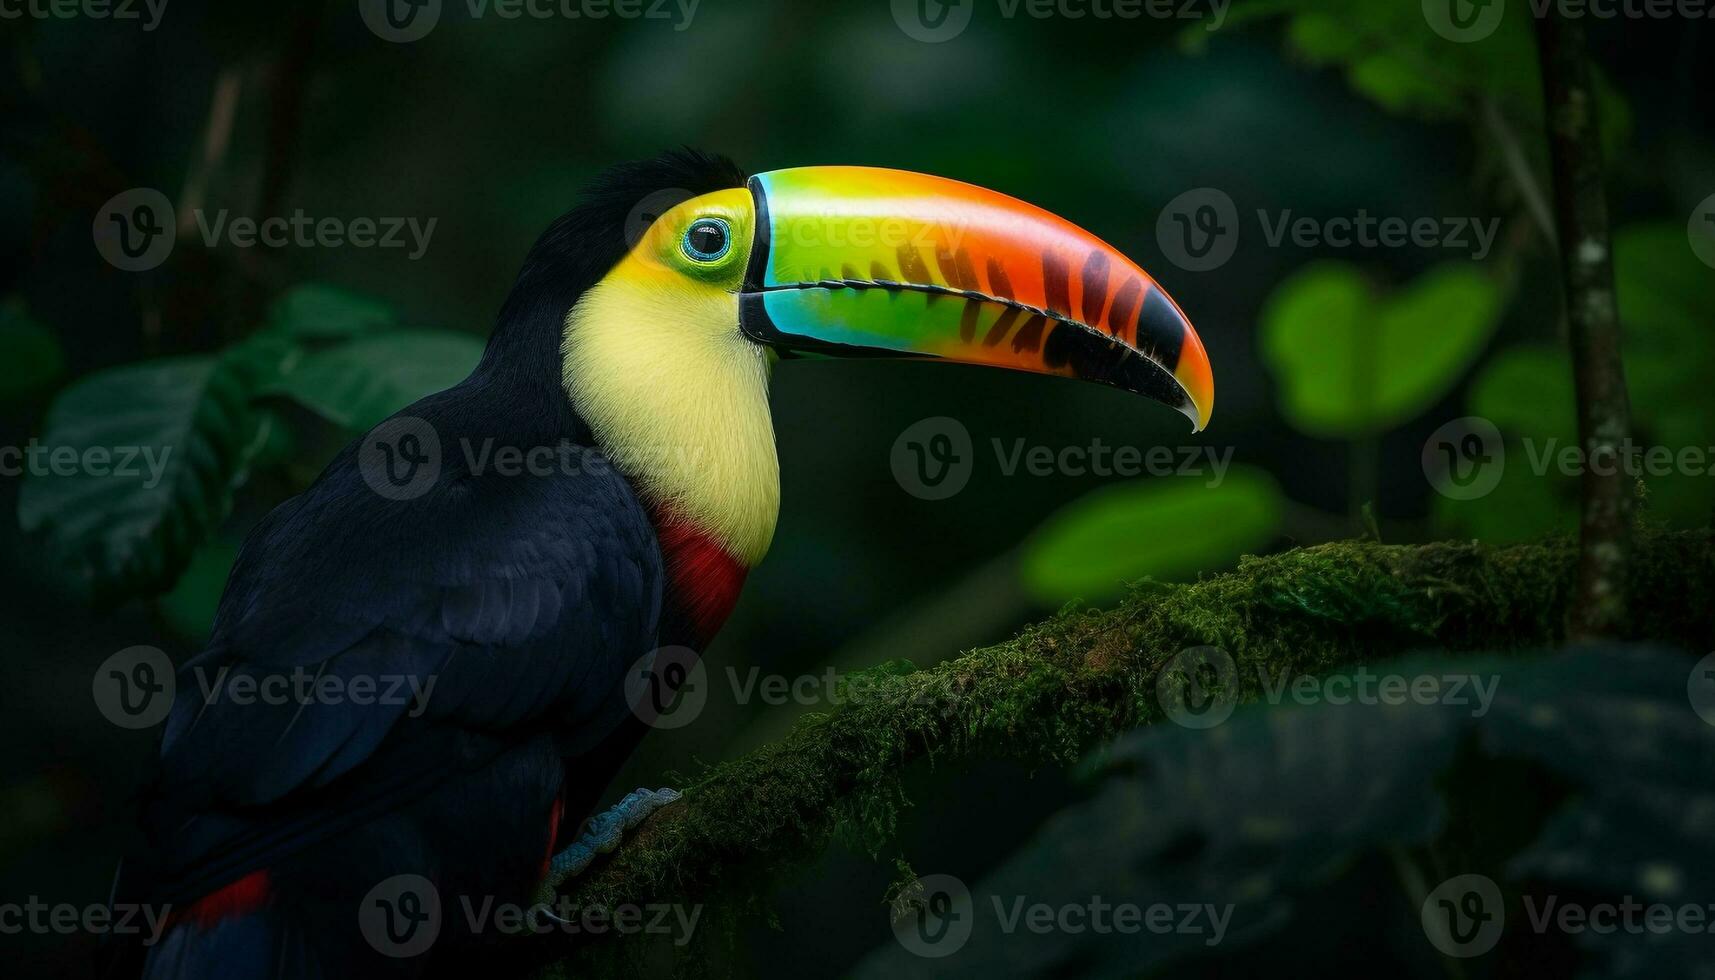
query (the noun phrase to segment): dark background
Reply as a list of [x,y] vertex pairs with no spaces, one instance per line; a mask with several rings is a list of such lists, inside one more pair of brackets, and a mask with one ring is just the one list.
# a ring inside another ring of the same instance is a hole
[[[530,242],[603,166],[685,144],[727,154],[752,171],[807,164],[867,164],[943,174],[1012,193],[1092,229],[1156,275],[1196,323],[1219,380],[1212,428],[1193,438],[1178,415],[1117,392],[977,369],[871,362],[792,363],[776,370],[773,391],[784,495],[776,542],[708,659],[713,677],[752,665],[789,677],[907,657],[920,665],[999,638],[1071,598],[1020,575],[1042,522],[1118,477],[1004,475],[986,448],[992,438],[1041,445],[1232,446],[1236,463],[1270,475],[1254,528],[1235,542],[1156,561],[1163,540],[1217,536],[1196,518],[1150,527],[1147,499],[1112,549],[1129,556],[1085,599],[1100,604],[1138,574],[1185,578],[1230,566],[1238,554],[1362,533],[1365,499],[1385,540],[1407,543],[1452,535],[1501,540],[1547,527],[1571,528],[1569,482],[1544,479],[1460,511],[1435,493],[1419,461],[1430,432],[1464,414],[1489,362],[1518,343],[1558,344],[1560,303],[1553,261],[1508,169],[1500,133],[1511,133],[1543,180],[1532,63],[1463,89],[1433,80],[1470,53],[1429,33],[1414,2],[1270,5],[1281,17],[1242,3],[1206,38],[1193,21],[1004,18],[993,0],[978,0],[970,29],[949,43],[921,43],[900,30],[887,4],[703,0],[686,30],[656,19],[469,20],[457,2],[423,41],[389,44],[365,29],[352,2],[235,5],[171,0],[159,28],[86,20],[0,20],[0,296],[14,303],[0,443],[17,446],[44,432],[54,393],[91,372],[162,355],[212,351],[254,333],[276,296],[311,282],[383,299],[412,325],[484,336]],[[287,403],[296,435],[286,463],[254,476],[196,555],[200,577],[163,601],[87,602],[43,540],[0,521],[0,588],[5,596],[4,762],[0,764],[0,895],[86,903],[103,898],[128,822],[128,791],[156,737],[107,725],[89,698],[92,669],[117,649],[149,643],[179,660],[191,655],[232,549],[258,516],[310,476],[351,433]],[[1264,354],[1258,331],[1278,287],[1319,259],[1342,263],[1389,297],[1442,263],[1468,264],[1496,285],[1497,313],[1477,330],[1470,357],[1393,419],[1310,433],[1282,408],[1286,384]],[[1686,219],[1715,186],[1715,35],[1707,20],[1592,22],[1593,50],[1607,87],[1614,225],[1684,233]],[[160,269],[133,274],[107,266],[91,244],[91,215],[114,193],[139,185],[249,215],[404,216],[438,219],[427,254],[360,248],[205,249],[189,235]],[[975,877],[1015,847],[1071,793],[1062,774],[995,766],[917,774],[898,849],[919,867]],[[838,848],[778,892],[778,927],[745,936],[747,968],[837,974],[890,936],[880,902],[890,863]],[[1458,249],[1270,247],[1253,216],[1257,208],[1327,219],[1362,209],[1381,216],[1500,218],[1502,243],[1480,264]],[[662,784],[779,734],[792,707],[737,705],[721,683],[693,726],[653,735],[613,789]],[[970,486],[949,501],[918,500],[893,479],[889,452],[906,426],[931,415],[959,418],[978,445]],[[1217,187],[1237,202],[1242,229],[1235,258],[1212,272],[1184,272],[1163,254],[1156,217],[1178,194]],[[30,972],[81,971],[85,942],[7,935]],[[1697,525],[1715,501],[1707,477],[1674,482],[1656,519]],[[1706,391],[1635,391],[1643,418],[1666,406],[1710,420]],[[208,125],[222,87],[236,98],[229,141],[207,162]],[[1395,63],[1411,80],[1390,88],[1364,59],[1402,46],[1421,53]],[[1305,10],[1333,19],[1337,37],[1377,39],[1369,54],[1333,50]],[[20,479],[0,480],[0,511],[15,513]],[[1667,357],[1707,359],[1704,331]],[[1708,429],[1664,426],[1690,445]]]

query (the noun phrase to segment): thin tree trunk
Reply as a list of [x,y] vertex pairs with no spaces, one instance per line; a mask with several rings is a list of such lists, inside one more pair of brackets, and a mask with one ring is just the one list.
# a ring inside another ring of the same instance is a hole
[[1577,596],[1570,610],[1569,633],[1574,641],[1614,636],[1623,630],[1627,613],[1626,570],[1630,549],[1632,492],[1621,451],[1630,434],[1630,416],[1617,312],[1610,229],[1603,181],[1604,169],[1592,79],[1582,24],[1550,10],[1537,20],[1547,124],[1554,179],[1554,202],[1578,410],[1579,434],[1587,462],[1582,479],[1581,548]]

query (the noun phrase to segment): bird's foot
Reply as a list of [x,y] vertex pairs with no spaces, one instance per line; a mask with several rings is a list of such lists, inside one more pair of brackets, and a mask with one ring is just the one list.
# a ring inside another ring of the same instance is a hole
[[[639,788],[630,793],[614,806],[589,820],[584,833],[573,843],[553,857],[549,869],[548,882],[555,886],[583,872],[594,860],[597,854],[610,852],[616,849],[626,831],[635,827],[656,810],[681,798],[681,792],[670,788],[652,790]],[[545,903],[538,903],[530,909],[531,926],[540,925],[539,917],[565,922],[550,911]]]
[[662,806],[680,799],[682,794],[675,789],[664,788],[655,790],[641,789],[634,790],[613,807],[591,819],[583,835],[553,858],[550,868],[550,876],[557,880],[577,876],[590,865],[597,854],[611,852],[617,847],[624,834]]

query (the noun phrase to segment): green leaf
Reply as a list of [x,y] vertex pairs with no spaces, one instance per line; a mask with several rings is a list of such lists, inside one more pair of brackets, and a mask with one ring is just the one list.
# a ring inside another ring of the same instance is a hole
[[22,402],[46,392],[60,379],[65,367],[64,352],[55,334],[30,315],[21,297],[13,297],[0,304],[0,362],[6,366],[4,372],[0,372],[0,402],[13,403]]
[[268,331],[299,340],[340,340],[364,335],[397,326],[397,314],[389,304],[371,297],[326,284],[313,283],[299,286],[287,291],[272,304],[267,315]]
[[1628,227],[1616,233],[1614,241],[1617,298],[1622,321],[1626,328],[1628,349],[1664,353],[1685,364],[1689,355],[1694,360],[1706,360],[1701,343],[1715,318],[1715,277],[1689,247],[1685,225],[1663,222]]
[[345,344],[304,355],[294,368],[268,387],[267,393],[287,396],[328,420],[354,431],[365,431],[407,405],[427,395],[448,388],[465,378],[480,360],[483,342],[466,334],[428,330],[400,330],[360,337]]
[[1353,60],[1348,69],[1348,81],[1355,90],[1389,111],[1398,114],[1418,112],[1434,115],[1451,115],[1461,108],[1456,93],[1427,75],[1417,66],[1391,53],[1374,53]]
[[38,454],[19,490],[19,519],[24,531],[44,536],[48,553],[74,582],[97,598],[119,598],[167,589],[187,564],[194,548],[229,511],[233,486],[243,478],[258,431],[258,417],[249,404],[252,378],[242,361],[209,356],[164,359],[102,371],[82,379],[59,396],[51,407]]
[[1263,312],[1260,342],[1263,357],[1280,382],[1283,413],[1291,424],[1309,434],[1333,438],[1352,438],[1384,432],[1418,415],[1447,394],[1484,347],[1499,321],[1502,297],[1496,283],[1471,265],[1440,265],[1397,293],[1376,295],[1355,268],[1341,263],[1316,263],[1302,270],[1279,287]]
[[158,600],[158,607],[164,621],[183,639],[191,645],[200,646],[207,641],[220,599],[239,550],[238,543],[222,538],[213,538],[195,551],[187,567],[173,588]]
[[1039,602],[1053,607],[1076,598],[1097,602],[1119,595],[1125,584],[1142,578],[1173,579],[1222,566],[1271,542],[1282,522],[1283,498],[1277,485],[1265,471],[1235,466],[1212,488],[1199,479],[1169,478],[1113,484],[1085,496],[1049,518],[1025,544],[1019,572],[1026,590]]
[[[1614,238],[1617,297],[1624,331],[1625,361],[1636,442],[1640,448],[1663,447],[1676,454],[1688,448],[1703,454],[1715,443],[1715,390],[1706,382],[1715,365],[1706,337],[1715,323],[1715,295],[1708,271],[1687,246],[1684,228],[1676,223],[1654,223],[1621,229]],[[1530,457],[1578,443],[1570,358],[1561,346],[1519,345],[1497,353],[1473,380],[1468,403],[1471,413],[1491,420],[1506,438],[1507,466],[1494,493],[1474,501],[1437,500],[1436,518],[1446,532],[1497,543],[1524,540],[1550,530],[1565,531],[1576,527],[1577,479],[1551,464],[1545,473]],[[1708,520],[1710,477],[1695,464],[1682,468],[1677,459],[1667,472],[1645,470],[1641,476],[1648,490],[1646,517],[1678,526],[1698,526]]]
[[1247,5],[1230,13],[1225,34],[1242,25],[1268,18],[1284,18],[1287,49],[1313,67],[1342,66],[1353,89],[1392,112],[1433,119],[1457,118],[1483,98],[1501,102],[1518,115],[1540,116],[1539,84],[1530,15],[1521,5],[1507,5],[1491,33],[1469,43],[1455,43],[1438,35],[1427,21],[1423,5],[1416,2],[1386,4],[1365,0],[1276,0],[1268,3]]
[[1471,413],[1493,422],[1502,434],[1507,460],[1499,483],[1488,495],[1470,500],[1437,499],[1434,510],[1439,524],[1451,535],[1498,544],[1524,541],[1576,529],[1578,483],[1552,466],[1539,474],[1533,455],[1546,458],[1566,445],[1577,445],[1577,426],[1569,358],[1563,349],[1545,345],[1517,345],[1494,356],[1472,382],[1468,403]]
[[1538,439],[1557,438],[1564,442],[1577,440],[1576,406],[1569,357],[1563,349],[1546,345],[1517,345],[1500,352],[1490,359],[1471,385],[1468,403],[1473,414],[1487,418],[1505,434],[1530,435]]

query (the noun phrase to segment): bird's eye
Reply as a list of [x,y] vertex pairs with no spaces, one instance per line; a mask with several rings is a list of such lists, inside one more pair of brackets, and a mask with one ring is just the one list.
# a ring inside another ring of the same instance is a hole
[[726,221],[718,218],[702,218],[693,222],[686,231],[682,244],[683,251],[692,259],[699,262],[712,262],[724,256],[730,250],[730,230]]

